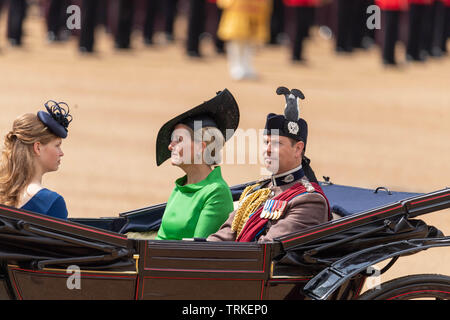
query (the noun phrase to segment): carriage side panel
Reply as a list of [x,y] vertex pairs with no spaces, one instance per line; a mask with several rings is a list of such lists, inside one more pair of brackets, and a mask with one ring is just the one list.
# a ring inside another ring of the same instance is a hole
[[124,300],[132,300],[135,296],[136,281],[137,275],[117,272],[94,272],[80,271],[78,282],[73,280],[73,273],[69,273],[62,269],[56,269],[34,270],[26,269],[15,266],[9,266],[9,275],[13,289],[17,299],[22,300]]
[[253,243],[240,244],[235,242],[231,243],[176,241],[142,241],[141,251],[140,272],[138,299],[200,299],[204,300],[217,299],[226,299],[230,300],[249,299],[258,300],[264,298],[266,283],[269,275],[270,257],[270,250],[269,245]]

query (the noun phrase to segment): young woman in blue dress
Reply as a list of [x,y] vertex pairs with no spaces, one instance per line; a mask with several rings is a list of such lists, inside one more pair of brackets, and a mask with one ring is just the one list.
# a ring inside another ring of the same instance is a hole
[[68,127],[72,119],[67,104],[61,102],[49,101],[45,105],[47,111],[40,111],[36,114],[28,113],[20,116],[14,121],[12,130],[6,134],[0,166],[0,203],[6,205],[63,219],[67,218],[68,214],[66,205],[63,196],[42,186],[42,178],[46,173],[58,170],[63,152],[61,148],[62,140],[67,137]]

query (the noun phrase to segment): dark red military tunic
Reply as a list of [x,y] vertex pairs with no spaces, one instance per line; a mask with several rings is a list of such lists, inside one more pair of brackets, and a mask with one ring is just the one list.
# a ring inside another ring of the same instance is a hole
[[[276,220],[270,220],[264,225],[265,229],[255,240],[259,242],[268,242],[274,239],[291,233],[300,231],[313,226],[329,221],[330,217],[328,201],[325,196],[318,192],[304,192],[288,201],[286,209],[280,219]],[[232,230],[232,225],[236,211],[232,211],[228,219],[216,233],[207,238],[208,241],[236,241],[236,232]],[[271,182],[268,187],[272,190],[271,200],[300,182],[297,180],[291,183],[279,186],[273,185]],[[251,235],[246,239],[251,242]]]

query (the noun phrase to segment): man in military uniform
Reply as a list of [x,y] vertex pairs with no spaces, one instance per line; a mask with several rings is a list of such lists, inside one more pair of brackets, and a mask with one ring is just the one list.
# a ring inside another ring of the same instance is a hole
[[238,208],[230,214],[228,219],[215,234],[208,237],[207,241],[237,241],[242,242],[251,241],[266,242],[285,235],[331,220],[331,215],[327,198],[321,189],[309,164],[309,160],[304,155],[307,138],[307,122],[298,116],[298,101],[305,98],[298,89],[289,90],[281,86],[276,93],[286,95],[285,115],[269,114],[266,121],[264,139],[265,145],[264,156],[266,168],[273,173],[271,177],[245,189],[240,198]]

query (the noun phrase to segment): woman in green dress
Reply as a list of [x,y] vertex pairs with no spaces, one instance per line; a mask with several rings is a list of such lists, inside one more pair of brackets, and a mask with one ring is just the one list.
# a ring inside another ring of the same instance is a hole
[[178,167],[184,171],[185,175],[175,181],[175,186],[169,198],[156,239],[161,240],[180,240],[188,238],[205,238],[216,232],[225,221],[233,210],[233,199],[228,185],[221,176],[221,168],[217,165],[220,161],[220,153],[225,141],[229,139],[236,129],[239,121],[239,111],[236,103],[230,92],[225,89],[217,94],[214,98],[176,117],[165,124],[159,131],[157,141],[157,165],[170,158],[171,164]]

